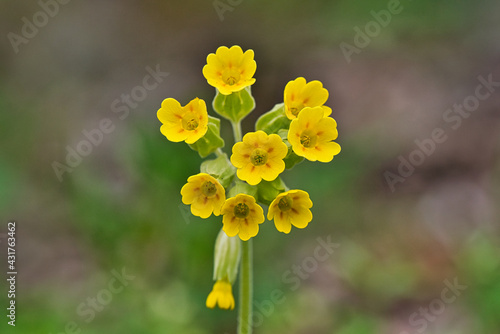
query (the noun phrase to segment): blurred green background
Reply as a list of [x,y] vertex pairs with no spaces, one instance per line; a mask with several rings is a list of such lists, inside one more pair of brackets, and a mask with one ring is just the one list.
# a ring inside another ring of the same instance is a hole
[[[299,76],[321,81],[331,94],[328,102],[339,129],[342,152],[329,164],[304,162],[282,176],[290,187],[308,190],[314,203],[314,219],[305,230],[294,230],[288,235],[280,233],[267,221],[254,241],[255,265],[256,333],[401,334],[428,333],[451,334],[500,333],[500,252],[498,204],[500,197],[500,92],[493,92],[454,130],[444,117],[448,109],[474,95],[479,76],[500,82],[500,4],[496,1],[401,1],[399,12],[347,61],[340,43],[355,45],[356,26],[363,30],[381,10],[388,10],[388,1],[302,1],[220,0],[227,9],[220,18],[212,1],[75,1],[47,8],[54,13],[44,23],[43,6],[36,1],[0,1],[0,26],[4,37],[0,45],[0,233],[6,233],[7,221],[17,221],[17,323],[13,329],[2,312],[0,333],[176,333],[184,334],[235,333],[237,311],[208,310],[203,304],[212,287],[213,243],[222,223],[220,217],[204,220],[189,215],[189,209],[181,203],[180,189],[190,175],[199,172],[200,157],[183,143],[170,143],[160,134],[156,113],[163,99],[171,96],[184,104],[196,96],[211,102],[214,92],[200,73],[207,55],[222,45],[254,49],[257,63],[256,83],[252,88],[258,107],[244,122],[243,131],[251,131],[258,116],[282,101],[285,84]],[[60,182],[53,168],[53,162],[65,163],[68,145],[74,149],[85,137],[82,131],[96,129],[102,119],[110,119],[115,128],[70,172],[64,173]],[[387,171],[397,174],[400,163],[418,149],[415,141],[428,139],[435,128],[442,128],[447,136],[411,175],[390,188],[385,176]],[[149,66],[170,74],[125,114],[113,112],[112,103],[141,84]],[[317,237],[329,237],[340,246],[303,279],[289,271],[308,263],[318,245]],[[105,294],[110,281],[121,270],[134,277],[118,294]],[[452,302],[443,303],[442,293],[454,279],[466,287]],[[90,317],[86,303],[97,297],[107,298]],[[1,280],[0,304],[3,311],[8,305],[6,280]],[[30,38],[21,37],[24,24],[37,20],[37,32],[25,29]],[[2,271],[7,272],[5,240],[0,240]],[[222,121],[227,145],[232,143],[229,123]],[[270,302],[275,291],[282,293],[279,304]]]

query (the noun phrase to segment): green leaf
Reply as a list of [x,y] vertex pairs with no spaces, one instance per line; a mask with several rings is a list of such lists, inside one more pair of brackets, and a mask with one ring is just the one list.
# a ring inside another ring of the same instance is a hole
[[225,145],[224,141],[220,135],[220,120],[214,117],[208,116],[208,128],[207,132],[204,136],[194,143],[189,145],[193,150],[197,151],[202,158],[204,158],[210,154],[214,152],[219,148]]
[[252,95],[250,86],[249,86],[237,92],[233,92],[233,93],[229,95],[225,95],[221,94],[217,89],[216,91],[216,95],[213,101],[213,107],[216,112],[221,116],[235,123],[239,122],[251,112],[255,109],[255,101]]
[[280,177],[277,177],[274,181],[267,181],[263,180],[259,183],[257,187],[258,191],[258,195],[259,201],[267,205],[269,205],[278,195],[286,190],[286,186]]
[[230,184],[235,174],[236,169],[231,163],[225,153],[212,160],[207,160],[202,163],[200,167],[200,172],[208,174],[212,176],[218,180],[224,188],[227,188]]
[[282,129],[288,129],[291,122],[286,115],[284,109],[284,103],[280,103],[275,105],[270,111],[260,116],[256,123],[256,131],[261,130],[269,134],[278,133]]

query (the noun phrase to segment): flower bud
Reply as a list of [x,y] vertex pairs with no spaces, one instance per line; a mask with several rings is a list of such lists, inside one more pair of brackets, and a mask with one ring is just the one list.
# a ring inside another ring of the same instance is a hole
[[241,254],[241,242],[239,236],[231,237],[227,236],[225,232],[221,230],[216,240],[214,256],[214,275],[213,279],[217,281],[225,280],[229,281],[231,285],[235,282],[237,276]]

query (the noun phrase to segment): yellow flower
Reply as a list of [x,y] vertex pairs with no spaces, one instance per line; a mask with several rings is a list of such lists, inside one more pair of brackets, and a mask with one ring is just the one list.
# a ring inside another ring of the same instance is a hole
[[317,107],[321,106],[323,108],[325,117],[329,116],[332,112],[331,108],[322,105],[327,101],[329,94],[320,81],[315,80],[308,83],[306,81],[303,77],[301,77],[289,82],[286,86],[284,92],[284,97],[285,111],[288,118],[292,120],[296,118],[302,109],[306,107]]
[[203,99],[196,98],[189,102],[186,106],[182,107],[179,102],[172,98],[167,98],[162,102],[161,107],[156,114],[162,125],[160,131],[170,141],[175,142],[186,141],[186,143],[191,144],[195,142],[206,134],[208,127],[208,115],[206,105]]
[[207,63],[203,68],[203,74],[210,85],[217,88],[221,94],[226,95],[239,91],[248,86],[251,86],[255,81],[254,75],[256,70],[256,63],[254,59],[254,51],[249,49],[244,54],[240,46],[233,46],[229,48],[222,46],[217,49],[215,54],[212,53],[207,56]]
[[259,229],[258,225],[263,223],[265,220],[262,207],[257,204],[255,198],[246,194],[239,194],[234,197],[227,199],[222,208],[221,212],[223,216],[223,230],[230,238],[238,234],[241,240],[246,241],[258,234]]
[[292,146],[293,151],[298,155],[306,158],[311,161],[329,162],[339,153],[341,149],[340,145],[332,141],[337,138],[338,133],[336,128],[337,124],[335,120],[329,117],[324,117],[324,111],[320,106],[313,108],[306,108],[300,113],[298,117],[291,122],[288,136],[288,140]]
[[276,134],[268,135],[263,131],[247,133],[243,138],[243,141],[235,144],[232,149],[231,163],[237,168],[237,176],[251,185],[256,185],[263,179],[267,181],[271,181],[277,178],[279,174],[283,172],[285,168],[285,164],[283,160],[287,154],[288,149],[286,144],[282,141],[280,136]]
[[290,233],[292,225],[298,228],[305,228],[312,219],[312,214],[309,209],[314,205],[311,201],[307,192],[300,190],[291,190],[280,194],[270,204],[267,216],[268,220],[273,220],[278,231],[286,233]]
[[222,206],[226,200],[225,191],[221,184],[216,179],[210,175],[205,173],[201,173],[189,177],[186,184],[181,188],[182,202],[187,205],[191,204],[191,211],[193,215],[203,218],[208,218],[213,212],[216,216],[220,215]]
[[235,305],[234,297],[233,297],[231,284],[226,280],[220,280],[215,283],[213,288],[207,298],[206,303],[206,307],[213,309],[217,304],[219,308],[224,309],[229,309],[233,310]]

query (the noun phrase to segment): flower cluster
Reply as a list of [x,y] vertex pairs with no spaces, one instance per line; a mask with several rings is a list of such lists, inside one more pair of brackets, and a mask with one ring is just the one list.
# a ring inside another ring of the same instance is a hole
[[185,141],[204,158],[214,153],[216,158],[204,161],[201,165],[199,174],[190,176],[181,190],[182,202],[190,207],[193,215],[205,218],[222,215],[222,229],[216,243],[216,283],[206,302],[207,307],[234,308],[234,300],[231,290],[238,270],[217,270],[221,267],[238,267],[239,257],[232,256],[226,251],[217,252],[217,249],[237,249],[235,245],[255,237],[259,231],[259,225],[265,222],[264,207],[268,206],[267,219],[273,221],[277,230],[284,233],[290,233],[293,226],[300,229],[305,228],[312,220],[311,208],[313,204],[308,193],[302,190],[288,188],[280,177],[283,172],[306,159],[310,161],[330,162],[341,150],[340,145],[334,141],[338,135],[336,121],[330,116],[333,110],[325,105],[329,94],[320,81],[306,81],[302,76],[287,83],[284,90],[283,101],[258,119],[255,132],[250,132],[241,137],[241,122],[255,107],[255,101],[251,93],[251,87],[255,82],[256,63],[253,50],[243,51],[239,46],[222,47],[207,57],[207,62],[202,71],[209,85],[216,87],[216,94],[212,105],[216,113],[231,122],[235,138],[230,157],[223,150],[225,142],[220,135],[220,119],[208,115],[205,101],[195,98],[183,106],[173,98],[168,98],[163,101],[157,115],[162,124],[160,131],[169,140],[175,142]]

